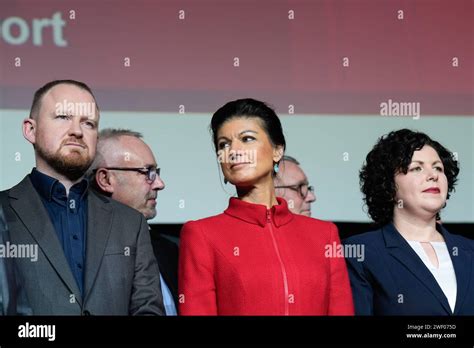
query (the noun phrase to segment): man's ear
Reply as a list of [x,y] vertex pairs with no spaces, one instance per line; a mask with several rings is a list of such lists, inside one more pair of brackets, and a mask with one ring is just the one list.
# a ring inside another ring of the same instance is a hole
[[36,120],[35,120],[31,118],[25,118],[22,125],[22,130],[24,138],[34,145],[36,142],[36,129],[37,125]]
[[102,191],[112,194],[113,194],[114,190],[114,183],[115,179],[111,176],[109,171],[103,168],[99,168],[96,172],[95,177],[96,182]]
[[[280,188],[276,188],[275,190],[275,194],[279,197],[285,198],[286,194],[285,190]],[[276,184],[275,186],[277,186]]]
[[282,145],[277,145],[273,150],[273,161],[277,163],[282,159],[284,150]]

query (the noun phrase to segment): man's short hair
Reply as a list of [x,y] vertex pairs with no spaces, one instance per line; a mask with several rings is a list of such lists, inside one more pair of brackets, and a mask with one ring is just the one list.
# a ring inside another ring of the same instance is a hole
[[111,128],[106,128],[99,132],[96,156],[92,165],[91,166],[90,170],[94,170],[98,168],[104,161],[102,152],[103,146],[105,141],[117,141],[120,137],[125,136],[131,136],[140,139],[144,138],[141,133],[127,129]]
[[103,146],[104,141],[110,140],[114,141],[118,140],[121,136],[131,136],[139,139],[143,139],[143,135],[139,132],[133,131],[128,129],[110,128],[106,128],[99,132],[97,148],[96,155],[94,160],[86,175],[92,187],[97,190],[97,191],[107,195],[106,193],[102,191],[98,185],[97,186],[95,175],[96,171],[102,164],[105,160],[101,151]]
[[[300,162],[293,157],[288,155],[284,155],[280,161],[280,166],[285,166],[284,161],[287,161],[295,164],[299,166],[300,164]],[[276,183],[278,183],[282,182],[283,179],[281,171],[280,171],[275,175],[274,179]]]
[[99,141],[101,141],[118,138],[122,136],[130,136],[135,137],[141,139],[143,138],[143,135],[139,132],[134,131],[127,129],[109,128],[107,128],[100,131],[99,136]]
[[299,161],[297,161],[294,157],[286,155],[284,155],[281,160],[282,161],[280,162],[285,161],[291,162],[297,165],[300,165]]
[[47,83],[36,91],[33,98],[32,106],[31,106],[29,118],[36,119],[41,106],[41,102],[42,98],[49,90],[58,85],[62,84],[66,84],[73,85],[90,93],[94,99],[97,110],[98,108],[97,102],[93,93],[89,86],[82,82],[69,79],[64,80],[55,80]]

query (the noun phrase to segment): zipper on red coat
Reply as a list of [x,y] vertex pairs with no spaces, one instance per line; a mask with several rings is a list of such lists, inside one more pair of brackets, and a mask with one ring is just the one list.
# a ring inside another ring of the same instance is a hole
[[274,234],[270,216],[270,210],[267,210],[267,223],[269,226],[270,232],[275,250],[279,261],[282,273],[284,286],[285,298],[285,313],[284,315],[288,316],[289,314],[289,293],[287,276],[285,267],[281,257],[277,243]]

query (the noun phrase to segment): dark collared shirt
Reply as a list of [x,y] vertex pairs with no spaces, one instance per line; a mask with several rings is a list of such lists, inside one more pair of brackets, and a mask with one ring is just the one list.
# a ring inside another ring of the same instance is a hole
[[87,198],[88,182],[84,179],[71,187],[67,197],[65,187],[56,179],[44,174],[33,168],[30,177],[32,183],[36,190],[39,194],[49,215],[65,255],[82,295],[83,291],[85,260],[86,233],[87,227]]

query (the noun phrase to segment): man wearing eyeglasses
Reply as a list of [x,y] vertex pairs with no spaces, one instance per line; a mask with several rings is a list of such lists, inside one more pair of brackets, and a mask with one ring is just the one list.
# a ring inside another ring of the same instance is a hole
[[[150,147],[143,141],[141,133],[123,129],[105,129],[100,132],[96,158],[91,168],[91,175],[90,180],[94,187],[102,193],[141,212],[146,219],[150,220],[156,216],[156,200],[159,191],[165,189],[165,184],[160,176],[160,170],[157,166],[156,160]],[[177,276],[178,248],[175,243],[160,235],[151,234],[152,244],[160,270],[160,282],[166,315],[177,315]]]
[[101,191],[114,199],[135,209],[142,213],[146,219],[151,219],[156,216],[156,202],[158,191],[165,189],[165,184],[160,177],[155,158],[150,148],[141,139],[141,134],[130,130],[112,129],[105,129],[100,131],[96,157],[91,169],[95,171],[95,184]]
[[307,216],[311,216],[311,204],[316,201],[316,198],[313,187],[309,185],[307,177],[303,170],[301,169],[300,164],[296,159],[290,156],[283,156],[282,160],[280,161],[279,170],[274,179],[276,194],[286,200],[289,208],[293,213]]

